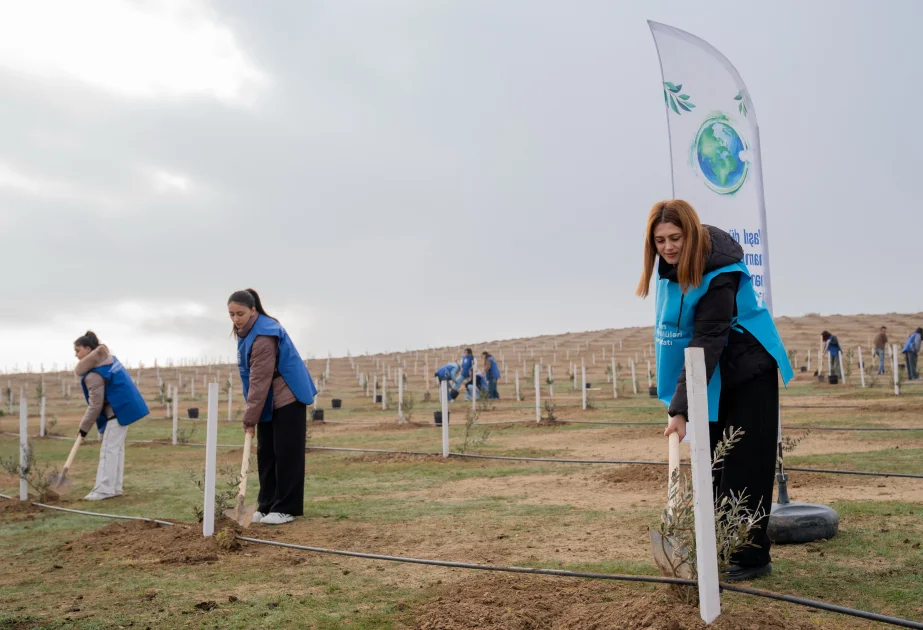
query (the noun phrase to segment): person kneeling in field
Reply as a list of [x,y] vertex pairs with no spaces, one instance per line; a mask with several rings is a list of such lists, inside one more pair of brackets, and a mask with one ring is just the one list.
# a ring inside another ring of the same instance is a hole
[[304,514],[305,455],[307,418],[307,406],[312,404],[317,391],[308,370],[287,333],[278,321],[267,314],[256,291],[249,289],[233,292],[228,301],[228,310],[238,344],[238,366],[247,407],[243,418],[244,432],[257,437],[257,458],[260,486],[257,509],[251,522],[275,525],[287,523]]
[[101,345],[95,333],[88,331],[74,342],[75,357],[79,360],[74,372],[81,378],[81,385],[88,406],[78,429],[81,439],[86,437],[94,422],[102,437],[99,462],[95,486],[83,500],[96,501],[121,495],[123,491],[124,457],[128,426],[149,414],[149,410],[140,392],[126,370],[115,356],[111,355],[106,345]]
[[434,375],[439,385],[444,381],[449,382],[448,392],[449,400],[452,401],[458,397],[458,389],[456,384],[456,378],[460,371],[459,365],[453,361],[437,369]]

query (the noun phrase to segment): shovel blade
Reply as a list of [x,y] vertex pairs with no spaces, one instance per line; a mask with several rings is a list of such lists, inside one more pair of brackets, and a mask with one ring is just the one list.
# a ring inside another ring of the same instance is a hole
[[240,494],[237,498],[237,505],[231,509],[225,510],[224,515],[228,518],[235,521],[244,528],[248,527],[252,522],[253,516],[256,510],[256,505],[246,506],[244,504],[244,497]]
[[659,531],[650,528],[650,535],[653,559],[662,574],[668,577],[676,577],[686,579],[693,579],[691,567],[688,562],[683,560],[689,556],[688,550],[669,538],[663,537]]
[[73,481],[70,479],[60,474],[56,474],[48,477],[49,486],[46,495],[49,498],[55,499],[71,490],[73,486]]

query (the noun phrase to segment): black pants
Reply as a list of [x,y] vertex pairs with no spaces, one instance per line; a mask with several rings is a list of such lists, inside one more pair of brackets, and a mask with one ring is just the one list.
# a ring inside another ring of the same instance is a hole
[[273,411],[272,422],[260,422],[257,427],[257,458],[260,486],[257,510],[263,514],[274,512],[300,516],[304,513],[305,458],[306,436],[306,406],[297,401]]
[[710,424],[710,440],[712,451],[726,429],[733,427],[745,431],[740,440],[728,453],[721,468],[713,476],[716,505],[732,491],[736,497],[744,490],[748,496],[747,507],[753,512],[759,507],[766,515],[752,532],[751,541],[757,546],[744,548],[732,558],[732,562],[744,566],[762,566],[770,561],[770,541],[766,532],[771,508],[778,445],[779,395],[777,370],[771,370],[730,388],[722,388],[718,421]]

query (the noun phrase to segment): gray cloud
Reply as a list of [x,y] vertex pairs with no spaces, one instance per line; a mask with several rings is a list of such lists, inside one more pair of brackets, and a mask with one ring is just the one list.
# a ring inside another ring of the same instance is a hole
[[[242,0],[211,5],[251,58],[272,80],[249,110],[206,98],[128,100],[73,82],[43,79],[0,67],[1,163],[35,180],[65,183],[68,195],[33,196],[0,187],[0,236],[4,258],[4,335],[69,310],[127,301],[164,304],[192,302],[214,309],[215,317],[168,318],[144,325],[146,334],[177,334],[206,343],[223,325],[225,299],[232,290],[252,285],[264,292],[269,309],[313,312],[312,322],[285,322],[311,330],[304,354],[401,348],[562,331],[649,323],[652,305],[635,299],[643,215],[653,201],[669,196],[668,151],[656,56],[644,19],[650,17],[692,31],[714,43],[735,62],[749,85],[762,126],[766,192],[772,243],[775,305],[779,313],[919,310],[919,301],[894,271],[906,263],[898,234],[914,228],[912,173],[921,132],[897,113],[923,98],[913,65],[923,49],[911,30],[923,10],[916,2],[889,2],[886,11],[864,2],[777,3],[766,8],[728,3],[697,7],[665,1],[636,6],[594,1],[575,6],[548,2],[510,2],[278,3],[273,10]],[[189,178],[189,192],[155,190],[151,168]]]

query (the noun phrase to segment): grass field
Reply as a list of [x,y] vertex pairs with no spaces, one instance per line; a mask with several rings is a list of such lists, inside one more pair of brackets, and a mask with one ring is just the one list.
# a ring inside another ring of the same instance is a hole
[[[178,524],[170,527],[71,514],[0,500],[0,628],[243,628],[266,627],[351,628],[700,628],[697,609],[673,603],[668,587],[471,571],[342,557],[246,543],[238,548],[202,538],[194,513],[203,496],[192,480],[204,467],[205,422],[180,419],[181,438],[189,444],[169,445],[173,425],[156,399],[153,369],[143,371],[153,415],[131,427],[128,439],[161,441],[127,446],[124,496],[97,503],[79,500],[93,485],[99,449],[92,441],[80,450],[73,468],[74,490],[57,503],[64,507],[162,519]],[[306,516],[278,529],[254,524],[248,536],[327,548],[475,563],[656,576],[647,535],[665,504],[666,467],[524,462],[312,450],[307,456]],[[833,540],[773,548],[774,573],[755,587],[923,621],[923,485],[920,480],[791,472],[792,500],[830,504],[840,515],[840,532]],[[616,401],[599,364],[587,411],[564,375],[555,380],[558,423],[534,424],[533,390],[523,381],[524,402],[514,402],[512,378],[501,384],[502,400],[478,419],[493,424],[470,427],[469,452],[496,455],[666,461],[662,406],[646,394],[646,377],[637,396],[626,381]],[[792,466],[923,474],[923,392],[916,384],[904,384],[902,397],[880,383],[874,388],[820,385],[810,374],[802,374],[782,396],[784,425],[815,427],[785,460]],[[348,359],[334,359],[321,403],[328,423],[311,423],[309,445],[440,453],[442,432],[431,425],[435,403],[421,403],[424,387],[421,370],[407,386],[415,394],[414,423],[398,425],[394,402],[387,412],[366,399]],[[874,628],[875,623],[726,592],[717,628]],[[69,439],[33,439],[37,461],[61,465],[69,449],[83,405],[61,398],[56,375],[47,374],[48,417],[57,419],[53,431]],[[237,421],[227,422],[222,397],[218,463],[230,469],[240,466],[242,431]],[[464,416],[469,404],[459,400],[452,406],[451,445],[458,452],[465,442]],[[584,337],[570,339],[571,358],[558,357],[560,374],[577,355],[590,363]],[[912,431],[822,431],[834,427],[917,427]],[[16,456],[17,437],[0,435],[0,457]],[[0,493],[17,495],[18,479],[0,473]],[[19,417],[0,417],[0,431],[16,433]],[[365,357],[352,359],[361,371],[384,370]],[[422,367],[424,352],[386,358],[390,365],[414,357]],[[206,408],[204,398],[186,398],[181,406]],[[625,425],[579,424],[587,421],[657,423]],[[13,378],[34,390],[37,376]],[[541,347],[542,341],[519,340],[520,348]],[[330,409],[333,395],[343,399],[343,409]],[[253,473],[248,486],[254,494],[259,484]],[[29,417],[30,433],[37,433],[37,418]],[[184,367],[184,379],[195,378],[192,367]],[[515,349],[506,349],[506,360],[513,363]],[[310,362],[316,377],[323,363]]]

